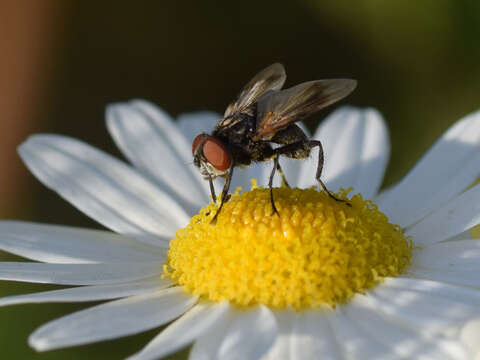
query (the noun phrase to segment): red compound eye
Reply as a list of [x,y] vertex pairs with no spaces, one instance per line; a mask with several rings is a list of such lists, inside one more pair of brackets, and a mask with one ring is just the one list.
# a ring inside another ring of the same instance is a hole
[[198,146],[204,142],[204,140],[209,136],[205,134],[198,134],[193,141],[192,146],[192,154],[195,154],[195,152]]
[[223,171],[227,170],[231,164],[231,159],[230,155],[224,145],[220,141],[215,138],[211,136],[208,136],[203,144],[203,153],[208,162],[218,170]]

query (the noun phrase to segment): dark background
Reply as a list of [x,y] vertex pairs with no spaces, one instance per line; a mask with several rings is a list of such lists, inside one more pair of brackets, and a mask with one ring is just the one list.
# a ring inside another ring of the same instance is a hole
[[[474,0],[464,1],[433,0],[416,2],[369,0],[360,2],[307,0],[293,2],[244,0],[240,2],[198,1],[141,1],[137,2],[52,0],[20,1],[0,1],[0,215],[4,218],[15,218],[41,222],[93,227],[98,226],[38,183],[24,168],[15,152],[15,147],[32,132],[59,133],[77,137],[120,157],[104,127],[104,108],[106,104],[136,98],[145,98],[158,104],[171,114],[207,109],[222,112],[239,90],[257,71],[274,62],[281,62],[286,66],[288,77],[286,86],[313,79],[347,77],[358,79],[358,89],[343,102],[363,107],[375,107],[383,114],[388,124],[392,140],[392,154],[384,186],[398,181],[450,124],[480,107],[480,3]],[[2,358],[29,359],[89,359],[121,358],[136,351],[158,332],[153,331],[134,337],[88,346],[37,354],[25,344],[29,333],[44,322],[87,305],[64,304],[60,305],[31,305],[0,308],[0,343]],[[5,283],[0,286],[0,295],[46,290],[46,286]],[[314,129],[330,109],[311,118],[307,125]],[[11,255],[0,254],[3,259],[18,260]]]

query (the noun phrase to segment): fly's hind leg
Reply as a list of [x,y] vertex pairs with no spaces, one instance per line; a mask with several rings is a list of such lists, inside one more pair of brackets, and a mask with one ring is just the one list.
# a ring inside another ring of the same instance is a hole
[[323,171],[324,158],[324,154],[322,145],[320,141],[316,140],[309,140],[308,143],[309,150],[313,149],[312,148],[317,146],[319,149],[319,155],[318,159],[316,175],[316,179],[320,184],[322,188],[328,195],[328,196],[337,201],[346,203],[346,205],[350,206],[352,205],[345,200],[341,199],[340,199],[335,196],[328,190],[326,186],[321,179],[322,169]]
[[321,179],[322,169],[323,171],[324,157],[323,148],[321,142],[317,140],[304,140],[282,146],[278,148],[274,149],[275,156],[284,155],[288,157],[300,159],[301,158],[306,158],[310,154],[310,150],[315,147],[319,147],[319,154],[317,166],[316,174],[315,178],[319,183],[324,191],[333,199],[340,202],[345,202],[349,206],[351,206],[346,200],[340,199],[335,196],[328,190],[326,186]]
[[[324,157],[323,148],[321,142],[316,140],[309,140],[301,128],[295,124],[291,124],[286,128],[276,133],[274,137],[272,137],[271,142],[283,145],[272,150],[274,162],[274,166],[271,173],[269,183],[271,203],[274,213],[279,214],[274,203],[272,184],[275,170],[279,170],[279,172],[282,176],[282,172],[279,163],[279,157],[281,154],[290,158],[300,159],[308,157],[312,148],[317,147],[319,148],[319,155],[316,174],[316,179],[319,183],[324,191],[333,199],[340,202],[345,202],[348,206],[352,206],[348,202],[333,195],[327,188],[321,179],[322,169],[323,171]],[[286,182],[284,174],[281,179]]]

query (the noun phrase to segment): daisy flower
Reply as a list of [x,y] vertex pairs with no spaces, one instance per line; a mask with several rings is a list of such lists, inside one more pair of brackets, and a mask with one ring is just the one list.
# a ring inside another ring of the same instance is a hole
[[[77,286],[65,289],[1,298],[0,305],[51,302],[109,301],[49,322],[32,333],[28,342],[38,352],[122,337],[169,324],[131,360],[158,359],[193,343],[190,359],[470,359],[480,356],[480,239],[472,239],[471,228],[480,222],[480,185],[470,186],[480,174],[480,113],[473,114],[452,125],[401,182],[378,194],[390,152],[386,126],[376,110],[346,107],[333,112],[312,136],[322,141],[327,159],[323,177],[328,187],[351,204],[347,206],[311,188],[315,183],[316,155],[305,161],[282,160],[283,169],[293,189],[281,187],[274,190],[280,216],[272,216],[268,190],[254,185],[251,191],[234,194],[222,211],[215,226],[208,223],[217,207],[210,203],[208,184],[192,165],[191,143],[195,135],[212,127],[220,116],[207,112],[180,116],[177,122],[152,104],[137,100],[107,108],[107,126],[114,139],[133,167],[77,140],[57,135],[34,135],[19,147],[20,155],[33,174],[48,187],[111,231],[101,231],[14,221],[0,221],[0,248],[34,262],[0,262],[0,279],[7,280]],[[254,166],[236,172],[234,185],[246,186],[251,177],[266,185],[270,167]]]

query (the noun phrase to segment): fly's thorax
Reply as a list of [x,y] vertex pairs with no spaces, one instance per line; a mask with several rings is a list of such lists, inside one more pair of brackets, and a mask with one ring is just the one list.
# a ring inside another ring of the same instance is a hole
[[259,162],[261,162],[269,160],[274,156],[274,152],[272,147],[269,143],[260,141],[256,141],[258,142],[252,142],[251,145],[250,150],[250,154],[252,161]]
[[245,113],[237,113],[227,119],[225,119],[219,123],[212,135],[220,139],[225,142],[234,145],[243,146],[247,144],[252,141],[252,138],[256,128],[256,122],[255,117]]
[[247,113],[237,113],[221,121],[211,135],[226,145],[229,152],[235,165],[249,165],[252,161],[252,155],[255,155],[258,147],[252,140],[253,135],[255,131],[255,118]]

